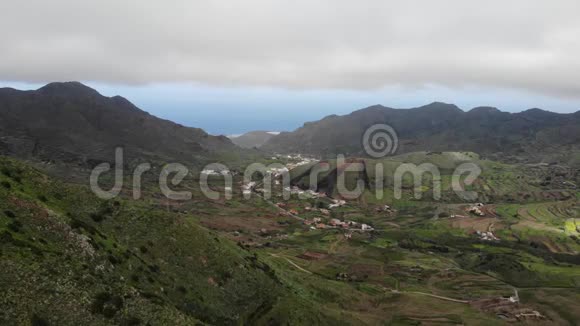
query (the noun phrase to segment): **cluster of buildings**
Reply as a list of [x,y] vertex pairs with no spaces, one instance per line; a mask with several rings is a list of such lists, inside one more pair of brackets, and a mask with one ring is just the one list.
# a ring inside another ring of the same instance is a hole
[[354,230],[365,231],[372,231],[375,229],[369,225],[364,223],[360,223],[353,221],[346,220],[344,221],[334,218],[330,219],[327,224],[323,222],[322,218],[314,218],[311,220],[304,220],[304,225],[309,225],[311,229],[329,229],[333,228],[338,229]]
[[516,314],[516,319],[520,321],[525,320],[531,319],[534,320],[539,320],[547,318],[544,316],[539,312],[535,310],[527,309],[526,311],[522,312]]
[[341,200],[333,199],[333,203],[328,206],[328,209],[331,209],[344,206],[346,203],[346,201],[345,200]]
[[217,170],[209,169],[205,169],[201,171],[201,174],[208,175],[220,175],[224,176],[229,175],[234,175],[228,170]]
[[[298,166],[314,162],[317,160],[310,158],[304,158],[299,154],[297,155],[277,155],[271,158],[276,160],[283,159],[296,160],[299,162],[288,163],[281,167],[275,167],[271,166],[266,169],[265,174],[269,176],[273,177],[275,185],[282,185],[283,177],[288,174],[290,170]],[[303,198],[314,198],[325,197],[326,193],[318,193],[312,190],[303,190],[295,186],[293,187],[285,187],[284,190],[293,194],[299,195]],[[262,192],[261,189],[255,189],[256,185],[256,182],[251,182],[242,186],[242,190],[244,194],[249,194],[251,191]],[[217,175],[221,173],[220,171],[204,170],[202,173],[213,175]]]
[[317,160],[306,158],[303,159],[297,162],[285,164],[289,169],[291,169],[304,165],[312,163],[317,162]]
[[296,186],[292,186],[294,187],[286,187],[285,186],[284,191],[290,192],[291,194],[298,195],[302,198],[319,198],[326,197],[326,193],[321,193],[308,189],[310,190],[303,190]]
[[484,206],[484,204],[482,203],[476,203],[468,208],[468,212],[478,216],[485,216],[485,214],[482,210],[482,209]]
[[390,214],[391,213],[395,213],[396,211],[396,210],[392,208],[388,205],[385,205],[381,207],[378,207],[374,210],[377,212],[386,212]]
[[278,154],[272,157],[273,160],[284,160],[293,161],[286,164],[287,169],[292,169],[302,165],[307,165],[305,164],[313,163],[319,161],[316,159],[307,157],[303,157],[301,154],[289,155],[280,155]]
[[476,231],[476,233],[481,240],[488,241],[499,241],[500,239],[495,236],[492,231]]
[[[465,210],[466,212],[476,216],[482,217],[486,215],[484,209],[484,204],[482,203],[477,203],[467,207]],[[468,216],[457,214],[451,214],[450,217],[453,218],[467,218]]]
[[243,195],[250,195],[253,189],[256,185],[256,182],[250,182],[246,184],[244,184],[241,186]]
[[482,299],[469,302],[471,305],[483,311],[490,313],[495,313],[500,318],[507,322],[530,321],[537,321],[546,319],[546,316],[542,315],[539,311],[521,304],[517,290],[514,288],[514,295],[510,296]]
[[283,176],[285,174],[289,173],[289,169],[288,167],[274,168],[276,167],[271,167],[266,170],[266,174],[272,175],[274,178],[278,178]]

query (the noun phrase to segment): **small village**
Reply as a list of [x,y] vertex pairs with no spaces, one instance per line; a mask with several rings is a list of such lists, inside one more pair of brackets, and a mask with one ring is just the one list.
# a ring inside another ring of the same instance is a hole
[[209,175],[215,176],[219,176],[219,175],[223,176],[232,175],[236,175],[236,173],[232,173],[231,171],[227,170],[217,170],[209,169],[205,169],[200,172],[202,175],[206,175],[211,176]]
[[299,166],[317,162],[319,160],[318,159],[310,157],[304,156],[301,154],[297,154],[285,155],[276,154],[276,155],[271,157],[272,160],[277,160],[284,161],[288,162],[285,165],[287,169],[291,170]]
[[[325,208],[318,208],[307,205],[304,206],[304,211],[309,212],[319,212],[323,217],[314,217],[310,219],[306,219],[298,216],[299,212],[294,209],[287,209],[287,203],[279,202],[273,204],[277,207],[284,213],[294,217],[300,219],[304,225],[308,226],[310,230],[323,229],[337,229],[346,230],[345,236],[348,240],[354,232],[369,232],[375,229],[367,224],[349,220],[342,220],[335,218],[331,218],[331,210],[345,206],[347,202],[341,199],[335,199],[331,198],[324,192],[318,192],[311,189],[304,190],[296,186],[286,186],[281,190],[292,195],[296,195],[299,200],[316,199],[324,198],[330,202]],[[281,179],[285,173],[289,173],[290,170],[299,166],[316,162],[314,158],[307,158],[297,153],[297,155],[286,155],[282,156],[278,155],[272,157],[272,159],[285,159],[289,161],[284,167],[278,168],[270,168],[265,172],[272,176],[276,186],[281,186]],[[260,195],[264,194],[266,190],[259,186],[257,182],[253,181],[241,185],[242,195],[249,195],[254,192]]]
[[[278,202],[274,204],[277,207],[285,214],[300,219],[304,225],[308,226],[310,230],[323,229],[336,229],[349,230],[344,234],[347,238],[351,237],[352,232],[367,232],[375,230],[371,225],[350,220],[341,220],[337,218],[331,218],[331,210],[342,207],[348,203],[344,200],[331,198],[324,192],[320,192],[310,189],[305,190],[297,186],[292,186],[286,185],[281,191],[297,196],[298,200],[319,199],[325,198],[329,203],[324,207],[312,207],[308,204],[303,207],[305,212],[318,212],[323,216],[310,218],[303,218],[299,216],[299,212],[295,209],[287,209],[287,204],[283,202]],[[286,162],[283,167],[271,167],[266,170],[266,174],[270,176],[275,186],[282,186],[282,179],[291,170],[299,166],[317,162],[317,159],[305,157],[299,154],[293,155],[276,155],[271,158],[274,160],[282,160]],[[482,202],[468,205],[465,209],[466,215],[456,214],[450,214],[451,218],[485,217],[488,209]],[[266,191],[265,187],[261,187],[257,181],[252,181],[241,185],[243,195],[247,196],[253,193],[264,195]],[[495,235],[491,229],[486,230],[473,230],[472,233],[483,241],[499,241],[500,239]],[[391,216],[397,212],[388,205],[383,205],[374,209],[378,213],[385,213]],[[205,172],[211,174],[220,174],[225,175],[225,171],[210,171]],[[282,196],[281,193],[276,196]]]
[[[303,189],[295,185],[282,186],[281,180],[284,173],[288,173],[293,168],[300,165],[311,163],[311,161],[303,161],[303,163],[288,163],[285,168],[277,168],[269,169],[268,173],[272,176],[273,186],[277,186],[274,198],[281,197],[285,191],[293,197],[288,201],[275,201],[271,203],[279,209],[281,215],[291,217],[300,221],[307,231],[339,230],[339,239],[350,240],[356,237],[355,233],[363,234],[367,232],[378,231],[374,226],[344,217],[346,212],[358,205],[339,198],[333,198],[323,191],[318,191],[311,189]],[[512,296],[500,296],[491,298],[473,299],[463,301],[424,292],[411,292],[435,297],[440,299],[466,303],[478,309],[495,315],[502,320],[509,322],[542,321],[547,317],[531,307],[521,304],[516,290]],[[495,205],[476,202],[467,204],[459,204],[449,209],[447,217],[471,225],[466,228],[468,234],[486,242],[499,242],[500,238],[495,234],[494,224],[498,216],[495,210]],[[307,250],[295,256],[305,261],[321,263],[328,259],[332,254],[315,250]],[[389,205],[383,204],[370,207],[378,215],[391,218],[397,216],[398,211]],[[255,193],[259,195],[265,195],[265,187],[256,182],[250,182],[241,186],[244,194]],[[336,281],[355,282],[361,281],[357,274],[346,271],[336,273]],[[421,273],[423,267],[418,266],[410,268],[411,272]],[[276,239],[288,238],[287,234],[279,234]],[[305,272],[310,272],[302,267],[294,267]],[[395,293],[406,293],[401,290],[391,290]]]
[[373,231],[374,229],[373,227],[367,224],[347,220],[343,221],[335,218],[329,219],[325,222],[325,219],[321,218],[314,218],[311,220],[304,220],[304,224],[311,227],[309,228],[313,230],[316,229],[331,229],[333,228],[338,229],[342,229],[352,231],[363,231],[361,232],[369,231]]

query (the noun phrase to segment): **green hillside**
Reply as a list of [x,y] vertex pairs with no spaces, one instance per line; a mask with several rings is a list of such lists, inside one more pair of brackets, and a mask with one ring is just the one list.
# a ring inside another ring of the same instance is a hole
[[514,162],[554,162],[577,164],[578,160],[580,133],[580,112],[563,114],[537,109],[531,109],[516,113],[503,112],[493,107],[478,107],[466,112],[451,104],[436,102],[422,106],[406,109],[399,109],[377,105],[357,110],[345,115],[331,115],[317,121],[307,122],[301,127],[291,132],[284,132],[268,140],[260,149],[274,152],[312,154],[327,157],[334,157],[338,154],[350,156],[366,156],[361,145],[366,131],[373,125],[386,124],[395,130],[398,140],[397,153],[406,153],[425,151],[472,151],[496,160]]
[[[246,201],[236,185],[232,200],[205,198],[197,187],[199,180],[193,176],[179,187],[193,191],[193,199],[181,203],[165,199],[152,181],[146,181],[143,199],[131,200],[129,188],[117,200],[100,201],[83,185],[63,183],[15,159],[0,158],[0,269],[0,324],[65,325],[81,324],[102,325],[179,325],[212,324],[298,325],[311,324],[344,325],[413,324],[436,322],[456,324],[499,324],[498,313],[513,321],[528,320],[518,314],[538,311],[543,321],[566,325],[580,317],[575,304],[580,297],[579,242],[575,227],[580,209],[577,190],[556,188],[568,180],[555,166],[511,165],[484,160],[469,152],[418,152],[381,160],[346,159],[351,163],[365,163],[366,172],[346,175],[348,185],[364,179],[366,189],[361,198],[348,199],[346,205],[325,211],[332,198],[301,198],[297,194],[283,201],[281,185],[275,186],[272,201],[256,195]],[[436,201],[429,197],[429,176],[423,180],[421,200],[413,198],[413,187],[405,189],[402,199],[393,199],[392,180],[386,179],[381,200],[374,196],[372,168],[381,164],[386,172],[393,172],[403,162],[417,164],[432,163],[442,167],[442,200]],[[457,165],[472,161],[482,166],[481,179],[471,187],[485,198],[484,217],[469,213],[470,201],[458,200],[449,185],[450,175]],[[365,223],[375,228],[368,232],[331,227],[319,228],[305,222],[317,219],[329,226],[332,219]],[[296,167],[291,173],[296,185],[308,186],[306,177],[315,164]],[[340,169],[336,161],[328,161],[328,171],[322,174],[320,187],[330,185]],[[492,230],[499,241],[480,240],[476,232]],[[223,192],[224,186],[221,176],[209,178],[211,188]],[[515,305],[504,300],[517,288],[522,301]],[[241,176],[236,176],[233,183],[241,184]],[[542,298],[549,294],[550,302]]]
[[[85,187],[63,184],[50,178],[38,171],[12,159],[0,158],[0,242],[0,285],[0,324],[31,323],[36,325],[91,324],[122,324],[127,325],[150,324],[178,324],[189,325],[199,323],[221,324],[258,323],[265,313],[272,318],[292,319],[298,317],[291,312],[277,307],[279,300],[285,300],[290,305],[301,301],[292,295],[264,261],[230,241],[198,225],[191,216],[167,211],[145,203],[125,200],[99,201]],[[313,318],[323,321],[316,313],[312,313]],[[303,304],[308,312],[309,305]]]

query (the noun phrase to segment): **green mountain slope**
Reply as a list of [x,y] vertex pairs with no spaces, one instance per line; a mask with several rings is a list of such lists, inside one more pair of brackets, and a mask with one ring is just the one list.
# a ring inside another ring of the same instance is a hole
[[[13,159],[0,158],[0,271],[0,324],[24,324],[32,322],[36,325],[91,324],[99,325],[116,324],[132,325],[159,324],[191,325],[200,322],[213,324],[264,323],[271,319],[331,322],[288,289],[269,266],[252,253],[221,237],[199,226],[190,216],[159,208],[148,203],[122,200],[99,201],[83,187],[63,184]],[[297,314],[286,309],[295,305],[303,306],[302,312]]]
[[274,137],[260,148],[276,152],[294,152],[330,156],[337,154],[352,155],[363,155],[362,138],[366,129],[375,124],[388,124],[396,130],[399,140],[398,153],[422,151],[471,151],[489,156],[503,159],[519,157],[536,161],[558,161],[563,162],[578,159],[577,151],[580,145],[580,113],[568,114],[561,114],[535,109],[517,113],[502,112],[494,108],[480,107],[465,113],[454,105],[436,102],[425,106],[409,109],[395,109],[377,105],[362,109],[343,116],[329,116],[318,121],[305,123],[304,126],[292,132],[286,132]]
[[178,160],[182,162],[196,162],[205,161],[225,153],[238,153],[242,152],[226,136],[211,136],[201,129],[186,127],[151,115],[139,109],[123,97],[105,97],[93,89],[75,81],[65,83],[52,83],[34,91],[20,91],[8,88],[0,89],[0,154],[46,161],[72,163],[83,166],[92,166],[103,161],[113,161],[116,146],[124,147],[126,164],[134,159],[160,161]]

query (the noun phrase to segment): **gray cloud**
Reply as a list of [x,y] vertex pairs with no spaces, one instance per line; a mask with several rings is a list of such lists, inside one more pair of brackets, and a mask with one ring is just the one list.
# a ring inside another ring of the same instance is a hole
[[430,84],[458,87],[471,85],[518,88],[546,94],[576,96],[580,94],[580,19],[580,1],[523,0],[474,2],[461,0],[417,1],[348,1],[332,0],[252,1],[135,1],[21,0],[0,2],[0,79],[34,82],[61,80],[84,80],[131,84],[191,81],[219,85],[260,85],[295,88],[335,88],[366,89],[392,85],[414,87]]

